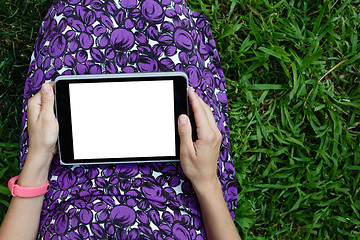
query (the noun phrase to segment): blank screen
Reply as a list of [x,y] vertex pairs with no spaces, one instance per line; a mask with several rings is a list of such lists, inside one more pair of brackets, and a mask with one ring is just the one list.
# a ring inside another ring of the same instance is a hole
[[172,80],[162,80],[160,81],[105,82],[101,83],[73,83],[69,84],[69,89],[72,127],[74,160],[83,159],[124,158],[139,157],[176,156],[175,143],[174,96]]

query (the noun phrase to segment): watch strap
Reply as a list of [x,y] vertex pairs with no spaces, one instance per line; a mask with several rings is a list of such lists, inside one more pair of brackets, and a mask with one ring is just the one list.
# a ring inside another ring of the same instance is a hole
[[49,191],[50,187],[50,185],[48,181],[43,185],[42,186],[34,187],[24,187],[20,186],[16,183],[19,177],[19,175],[10,179],[8,183],[8,186],[11,192],[12,196],[24,197],[26,198],[39,196],[44,194]]

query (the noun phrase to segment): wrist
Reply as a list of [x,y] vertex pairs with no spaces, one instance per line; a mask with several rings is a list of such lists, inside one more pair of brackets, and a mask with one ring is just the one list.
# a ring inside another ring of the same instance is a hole
[[43,153],[29,150],[25,162],[25,163],[19,176],[18,183],[20,186],[29,187],[33,187],[40,186],[47,182],[50,165],[53,155],[48,153]]
[[33,157],[37,159],[42,159],[46,161],[51,161],[54,156],[56,152],[55,150],[39,148],[34,147],[30,145],[29,146],[27,155],[27,159],[30,155],[30,157]]
[[49,169],[40,168],[32,167],[27,167],[30,166],[25,164],[19,176],[18,183],[18,185],[25,187],[35,187],[40,186],[44,184],[48,181],[48,175]]
[[211,196],[214,194],[218,192],[222,192],[221,184],[218,178],[216,177],[201,183],[193,184],[194,189],[196,194],[198,197],[205,196]]

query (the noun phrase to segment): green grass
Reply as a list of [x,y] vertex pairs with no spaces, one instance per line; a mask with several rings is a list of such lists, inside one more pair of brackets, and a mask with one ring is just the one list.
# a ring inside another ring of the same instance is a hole
[[[228,91],[232,151],[237,173],[239,196],[235,222],[243,239],[360,239],[360,199],[359,195],[360,165],[360,46],[358,33],[360,29],[360,1],[325,1],[308,0],[304,1],[286,0],[279,1],[257,0],[188,0],[193,9],[204,12],[209,16],[225,73]],[[5,0],[1,7],[0,33],[0,133],[0,210],[3,215],[9,198],[6,188],[7,180],[16,173],[23,85],[36,33],[50,1],[33,0],[25,2]]]

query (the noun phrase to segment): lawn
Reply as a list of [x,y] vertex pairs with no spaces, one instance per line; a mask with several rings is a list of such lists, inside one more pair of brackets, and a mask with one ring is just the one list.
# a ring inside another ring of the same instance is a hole
[[[187,0],[194,10],[205,12],[209,16],[225,74],[228,92],[232,154],[236,168],[239,194],[235,222],[243,239],[360,239],[360,195],[359,191],[360,169],[360,47],[359,41],[360,19],[360,0],[317,1],[313,0],[296,1],[292,0],[272,1],[264,0]],[[17,174],[20,126],[24,81],[37,31],[51,1],[47,0],[3,0],[0,7],[0,182],[0,220],[4,215],[9,202],[8,179]]]

